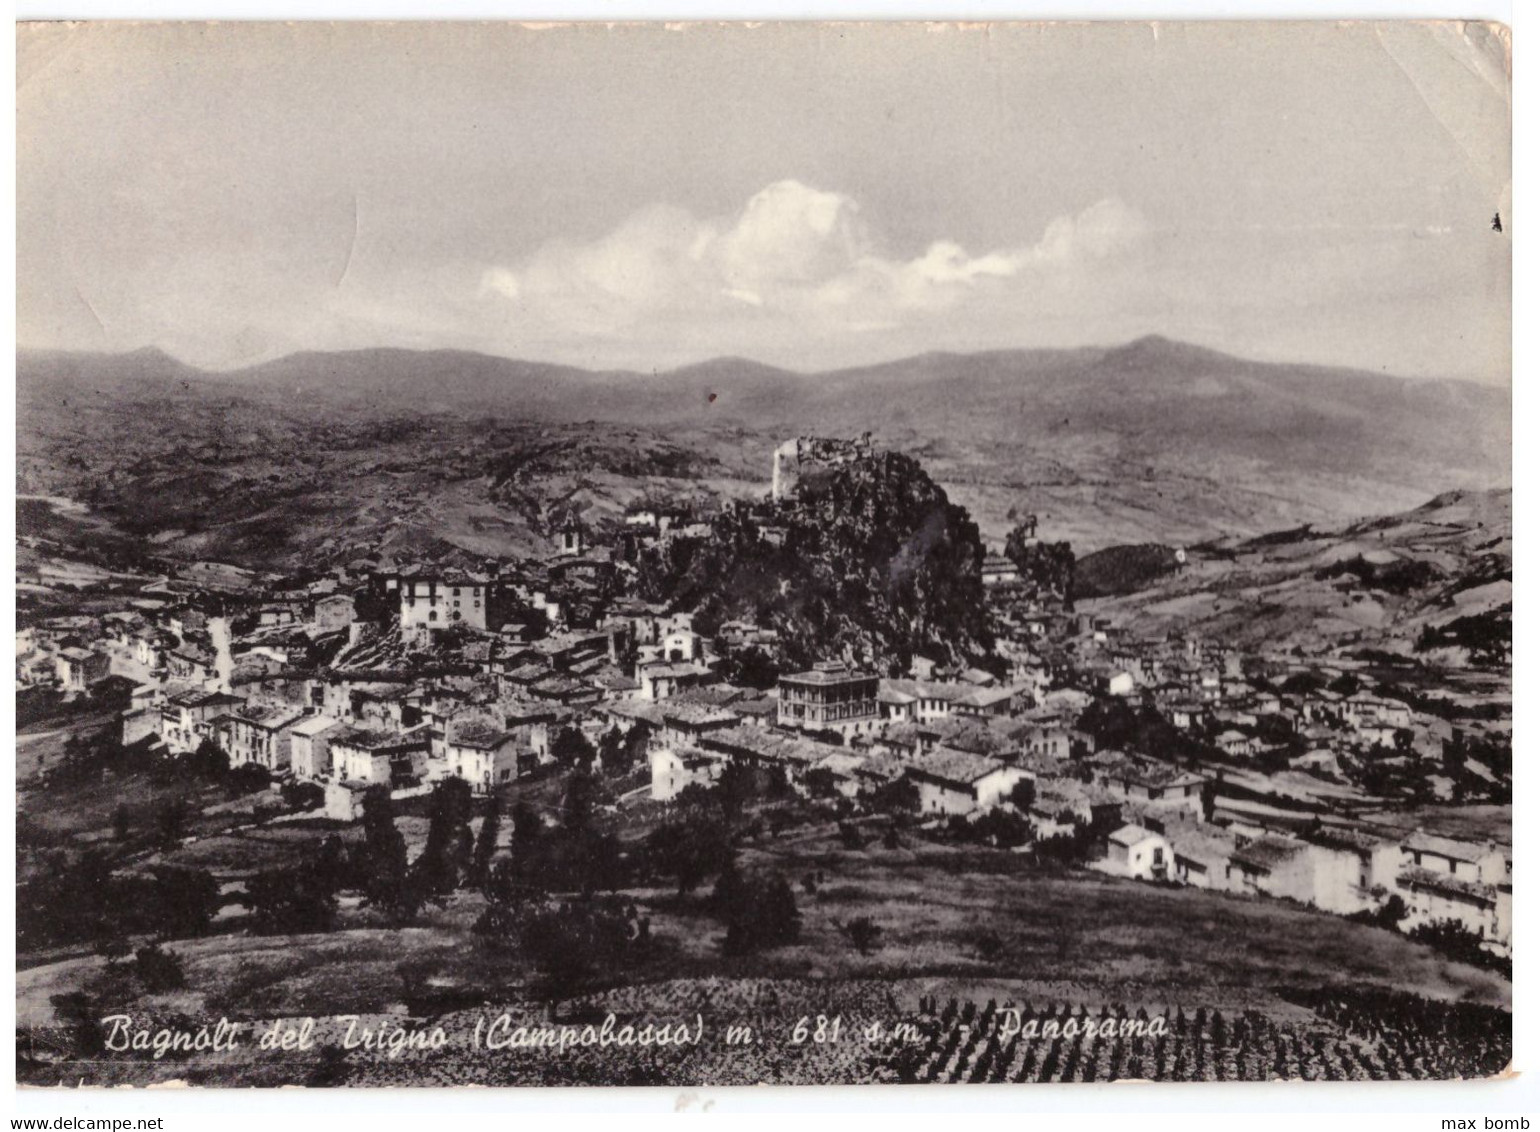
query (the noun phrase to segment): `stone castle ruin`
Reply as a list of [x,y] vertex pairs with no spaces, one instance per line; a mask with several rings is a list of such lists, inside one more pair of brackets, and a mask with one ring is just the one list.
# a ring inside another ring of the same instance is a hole
[[851,463],[872,456],[871,433],[867,432],[854,439],[814,437],[803,436],[785,442],[775,449],[772,462],[771,498],[774,502],[795,498],[802,478],[806,474],[815,470]]

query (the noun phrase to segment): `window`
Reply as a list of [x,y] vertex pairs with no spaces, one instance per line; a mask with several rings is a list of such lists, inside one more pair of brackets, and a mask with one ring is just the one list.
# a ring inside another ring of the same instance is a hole
[[428,620],[431,622],[436,622],[438,619],[438,615],[436,611],[430,611]]

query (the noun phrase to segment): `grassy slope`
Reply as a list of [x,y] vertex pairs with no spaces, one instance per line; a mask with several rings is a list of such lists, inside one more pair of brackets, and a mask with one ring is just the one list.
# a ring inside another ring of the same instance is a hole
[[[1511,561],[1511,493],[1501,492],[1454,493],[1401,515],[1222,550],[1198,548],[1180,572],[1138,593],[1086,603],[1143,632],[1181,625],[1233,644],[1280,652],[1297,643],[1313,653],[1340,643],[1368,644],[1409,655],[1422,625],[1445,622],[1460,613],[1492,608],[1511,598],[1511,584],[1490,584],[1487,579]],[[1337,574],[1339,563],[1365,555],[1434,565],[1441,576],[1404,594]]]
[[[1254,1009],[1289,1018],[1295,1010],[1276,997],[1276,988],[1338,984],[1400,988],[1436,998],[1508,1005],[1510,987],[1494,975],[1448,962],[1396,935],[1289,905],[1118,881],[1090,873],[1035,873],[1017,856],[912,843],[898,850],[840,850],[832,828],[822,827],[759,842],[743,855],[747,870],[778,869],[794,879],[821,867],[829,878],[816,899],[798,892],[804,930],[799,944],[757,956],[724,960],[716,948],[720,927],[703,914],[704,893],[681,899],[664,889],[631,892],[652,918],[656,953],[627,981],[773,979],[831,981],[835,986],[875,979],[894,986],[900,1005],[911,1009],[921,992],[1044,1002]],[[480,896],[463,893],[404,932],[383,928],[366,912],[348,911],[345,930],[322,936],[268,937],[220,935],[173,944],[186,963],[189,991],[120,1004],[128,1011],[255,1019],[388,1011],[402,994],[398,966],[407,961],[442,984],[478,988],[489,1003],[519,1003],[526,974],[518,957],[486,950],[469,931],[481,908]],[[99,980],[102,962],[90,957],[33,968],[18,973],[18,1019],[21,1027],[52,1025],[49,997]],[[846,943],[837,925],[869,914],[884,929],[880,948],[863,957]],[[976,938],[988,929],[1005,943],[1001,956],[987,962],[977,956]]]

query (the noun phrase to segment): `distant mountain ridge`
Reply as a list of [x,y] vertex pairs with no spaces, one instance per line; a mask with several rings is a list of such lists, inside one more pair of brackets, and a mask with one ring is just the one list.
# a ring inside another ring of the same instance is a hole
[[[872,365],[803,373],[736,356],[719,357],[664,371],[600,370],[507,358],[467,351],[382,348],[334,352],[303,351],[244,369],[219,372],[201,370],[152,347],[121,355],[18,349],[18,374],[22,383],[89,382],[116,388],[139,383],[190,382],[209,392],[296,395],[344,401],[363,396],[471,408],[569,402],[566,415],[592,408],[630,411],[640,396],[654,417],[689,411],[680,404],[716,394],[713,410],[726,416],[754,408],[756,399],[775,393],[789,413],[800,407],[822,407],[877,386],[911,391],[959,382],[978,393],[1016,392],[1063,399],[1096,387],[1128,394],[1180,394],[1209,398],[1242,391],[1282,398],[1315,396],[1362,408],[1385,396],[1442,397],[1453,403],[1485,407],[1508,404],[1506,391],[1455,379],[1409,378],[1336,367],[1254,361],[1151,334],[1120,346],[926,353]],[[1229,384],[1172,388],[1181,379]]]
[[731,356],[659,372],[600,371],[465,352],[388,349],[296,354],[242,370],[208,374],[151,349],[120,355],[18,351],[18,434],[27,484],[69,488],[83,474],[63,467],[41,439],[57,430],[56,410],[85,400],[117,422],[73,426],[83,455],[108,433],[132,450],[133,422],[154,417],[185,433],[189,446],[290,421],[293,429],[353,427],[371,421],[457,420],[456,435],[473,436],[492,425],[603,425],[643,430],[758,477],[776,443],[794,435],[873,435],[877,446],[910,453],[976,517],[987,539],[1002,540],[1021,508],[1043,515],[1045,538],[1072,540],[1080,553],[1102,546],[1141,543],[1173,545],[1403,510],[1443,491],[1504,486],[1511,481],[1511,404],[1508,390],[1443,379],[1410,379],[1330,367],[1252,361],[1154,335],[1113,347],[924,354],[879,364],[806,375]]
[[376,412],[506,413],[557,421],[601,420],[655,424],[720,422],[776,431],[912,432],[935,439],[1004,440],[1049,436],[1064,429],[1093,438],[1118,437],[1120,452],[1137,459],[1175,444],[1192,444],[1259,460],[1299,459],[1354,474],[1367,465],[1404,466],[1408,452],[1461,473],[1433,490],[1507,482],[1511,436],[1508,391],[1455,380],[1399,378],[1363,371],[1251,361],[1152,335],[1117,347],[926,354],[870,366],[804,375],[740,358],[721,358],[658,373],[599,371],[457,351],[374,350],[296,354],[246,369],[218,374],[202,372],[153,350],[115,356],[20,351],[17,382],[23,395],[61,384],[122,395],[148,392],[239,397]]

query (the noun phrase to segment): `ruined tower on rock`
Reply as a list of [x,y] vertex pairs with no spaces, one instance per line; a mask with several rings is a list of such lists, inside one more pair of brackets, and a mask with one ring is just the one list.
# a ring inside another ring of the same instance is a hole
[[854,439],[814,437],[803,436],[787,441],[775,449],[772,461],[771,498],[774,502],[795,498],[803,476],[822,468],[828,468],[868,458],[872,455],[871,434],[867,432]]

